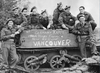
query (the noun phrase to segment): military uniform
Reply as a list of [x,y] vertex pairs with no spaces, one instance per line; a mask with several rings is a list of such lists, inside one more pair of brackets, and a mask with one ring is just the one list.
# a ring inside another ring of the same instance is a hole
[[[24,17],[26,16],[21,13],[18,14],[13,14],[12,19],[13,17],[14,23],[14,24],[18,25],[22,25],[20,26],[25,27],[26,26],[28,22],[26,17]],[[18,35],[20,34],[16,35],[15,40],[16,46],[19,46],[20,44],[19,38],[20,40],[20,35]]]
[[64,12],[60,14],[59,19],[59,23],[61,27],[63,23],[64,25],[65,23],[65,26],[69,28],[75,24],[76,18],[74,16],[73,17],[69,11],[69,13],[65,12]]
[[[3,58],[4,58],[4,60],[7,65],[10,65],[11,67],[14,67],[15,66],[18,60],[18,56],[16,52],[16,47],[15,47],[14,38],[9,35],[14,34],[16,32],[16,29],[15,28],[9,29],[9,28],[4,28],[1,31],[2,46],[1,47],[2,47],[2,51],[3,51]],[[10,60],[9,60],[10,59]],[[8,62],[9,61],[9,62]]]
[[90,22],[93,30],[96,28],[97,24],[95,23],[93,18],[90,13],[89,13],[85,11],[84,13],[79,13],[77,16],[78,20],[80,16],[84,15],[85,16],[85,20],[86,22]]
[[29,29],[30,27],[29,23],[30,25],[29,18],[30,20],[30,15],[28,15],[24,14],[24,15],[27,20],[26,24],[24,25],[24,29]]
[[46,29],[49,23],[49,18],[47,17],[42,17],[41,15],[40,20],[40,24],[42,24]]
[[31,24],[32,28],[37,29],[42,29],[43,27],[40,23],[39,19],[40,21],[40,15],[38,14],[30,14],[30,20],[29,18],[30,26]]
[[54,28],[60,28],[59,25],[59,21],[58,18],[59,20],[59,16],[63,11],[64,13],[64,10],[60,10],[57,8],[56,8],[53,13],[53,22]]
[[95,44],[91,42],[86,42],[88,41],[88,39],[89,41],[92,36],[92,29],[91,24],[90,24],[86,22],[85,22],[83,26],[82,27],[82,23],[78,23],[74,29],[73,28],[73,33],[77,35],[78,44],[81,52],[81,54],[83,58],[87,57],[86,50],[86,43],[90,43],[91,47],[91,51],[92,53],[96,53],[97,51],[96,45]]
[[22,26],[26,25],[27,21],[27,18],[21,13],[17,14],[13,14],[13,16],[12,16],[15,24],[17,25],[21,25]]

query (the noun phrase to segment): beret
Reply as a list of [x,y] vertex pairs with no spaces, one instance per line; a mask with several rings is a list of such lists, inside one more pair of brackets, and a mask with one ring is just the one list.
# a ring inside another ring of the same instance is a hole
[[35,8],[36,10],[36,6],[35,6],[31,8],[31,13]]
[[66,10],[72,6],[66,6],[65,9]]
[[47,12],[48,11],[44,10],[40,13],[42,14]]
[[22,11],[27,10],[27,8],[23,8],[21,12],[24,12]]

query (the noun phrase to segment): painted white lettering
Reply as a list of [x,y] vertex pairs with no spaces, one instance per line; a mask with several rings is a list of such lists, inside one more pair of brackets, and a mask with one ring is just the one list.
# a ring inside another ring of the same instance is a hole
[[47,44],[48,42],[47,40],[45,43],[45,46],[50,46]]
[[62,46],[66,44],[64,44],[65,42],[65,40],[62,40]]
[[61,41],[57,41],[59,46],[60,44],[61,46]]
[[71,43],[69,39],[66,40],[66,45],[69,46],[70,46],[70,42]]
[[53,42],[51,41],[49,41],[49,45],[52,46],[53,44]]
[[45,47],[52,46],[70,46],[71,41],[68,39],[67,40],[55,41],[37,41],[33,42],[33,45],[38,47],[39,46],[47,46]]
[[57,46],[57,41],[54,41],[54,46]]
[[37,46],[37,42],[33,42],[34,46]]

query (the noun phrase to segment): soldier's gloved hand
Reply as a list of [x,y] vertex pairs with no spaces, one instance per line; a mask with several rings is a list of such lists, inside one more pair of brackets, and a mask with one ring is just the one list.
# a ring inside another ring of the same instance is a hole
[[11,34],[10,37],[15,37],[15,34]]

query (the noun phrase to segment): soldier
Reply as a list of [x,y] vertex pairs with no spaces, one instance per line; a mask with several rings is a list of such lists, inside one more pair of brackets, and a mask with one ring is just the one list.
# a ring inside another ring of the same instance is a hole
[[81,52],[82,57],[85,58],[87,57],[86,50],[86,45],[87,43],[91,45],[91,53],[96,54],[97,53],[97,49],[95,44],[91,41],[87,41],[90,40],[91,40],[92,34],[92,29],[91,24],[85,21],[85,17],[84,16],[80,16],[79,19],[80,22],[79,22],[73,30],[73,33],[77,35],[78,44]]
[[[15,67],[15,66],[18,61],[18,56],[16,52],[16,47],[15,46],[14,39],[15,35],[20,33],[21,31],[16,29],[15,27],[14,29],[14,21],[12,20],[8,20],[6,24],[8,25],[2,29],[1,32],[2,45],[1,48],[2,46],[3,56],[4,60],[6,65],[10,66],[11,68]],[[10,59],[9,60],[9,58],[10,58]]]
[[76,19],[77,18],[73,16],[70,12],[70,6],[66,6],[65,9],[65,11],[60,14],[59,18],[59,22],[60,26],[64,29],[68,29],[69,28],[71,30],[75,24]]
[[62,7],[62,3],[61,2],[57,4],[57,8],[54,10],[53,15],[53,23],[52,27],[54,27],[56,29],[60,28],[59,25],[59,20],[58,22],[59,16],[62,12],[64,12],[63,8]]
[[32,14],[31,12],[29,22],[33,29],[43,29],[43,27],[40,23],[39,18],[40,20],[40,16],[37,12],[37,8],[34,6],[31,10]]
[[25,16],[27,20],[26,25],[23,26],[25,27],[23,28],[28,29],[29,25],[29,18],[30,18],[28,14],[28,9],[27,8],[23,8],[22,11],[21,11],[24,16]]
[[49,25],[49,20],[48,15],[46,11],[47,10],[45,10],[41,12],[40,23],[43,25],[44,29],[47,29],[48,23]]
[[[24,16],[25,15],[21,13],[19,9],[20,8],[16,8],[12,10],[14,11],[14,13],[12,17],[14,19],[14,23],[17,25],[24,26],[27,22],[27,18]],[[25,9],[24,8],[24,10],[25,10]]]
[[48,15],[47,11],[45,10],[43,11],[42,11],[40,19],[40,23],[43,25],[44,29],[50,28],[50,27],[53,23]]
[[85,21],[90,23],[92,27],[92,31],[93,30],[95,29],[97,25],[94,20],[90,13],[89,13],[85,11],[85,7],[84,6],[80,6],[79,9],[80,12],[77,16],[78,20],[80,16],[83,15],[85,16]]
[[23,15],[27,16],[27,12],[28,14],[27,8],[23,8],[21,12],[22,12]]

